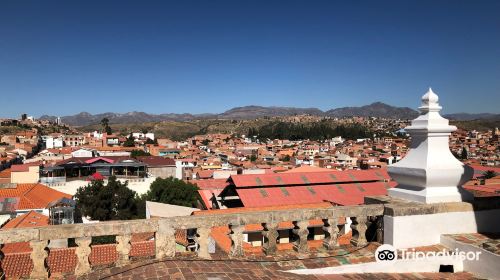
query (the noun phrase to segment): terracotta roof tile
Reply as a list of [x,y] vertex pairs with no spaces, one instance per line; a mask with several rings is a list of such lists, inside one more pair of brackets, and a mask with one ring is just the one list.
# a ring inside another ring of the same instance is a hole
[[43,209],[51,202],[57,199],[64,197],[71,199],[72,197],[71,195],[55,190],[42,184],[17,184],[16,188],[8,188],[0,189],[0,198],[18,198],[19,204],[18,202],[17,210],[32,209]]

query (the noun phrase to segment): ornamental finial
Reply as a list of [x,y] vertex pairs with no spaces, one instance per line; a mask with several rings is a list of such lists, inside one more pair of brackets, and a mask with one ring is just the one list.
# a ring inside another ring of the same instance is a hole
[[429,90],[422,97],[422,106],[420,107],[419,108],[421,112],[426,113],[430,111],[438,112],[443,108],[438,104],[439,99],[438,95],[433,92],[431,87],[429,87]]

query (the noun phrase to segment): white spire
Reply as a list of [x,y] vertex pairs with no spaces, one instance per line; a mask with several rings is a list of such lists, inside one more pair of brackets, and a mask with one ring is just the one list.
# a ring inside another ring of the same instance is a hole
[[430,88],[422,97],[422,106],[418,108],[423,113],[404,129],[411,135],[411,147],[405,158],[399,162],[388,167],[388,171],[392,178],[398,182],[398,186],[388,191],[390,196],[427,203],[457,201],[462,201],[467,195],[460,187],[472,177],[473,170],[456,159],[449,150],[449,135],[458,128],[449,125],[449,121],[441,116],[438,112],[443,108],[438,104],[439,98]]

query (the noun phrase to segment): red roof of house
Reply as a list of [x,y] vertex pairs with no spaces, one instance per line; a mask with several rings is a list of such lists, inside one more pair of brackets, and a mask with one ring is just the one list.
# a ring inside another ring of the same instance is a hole
[[227,179],[208,179],[204,180],[191,180],[190,182],[197,185],[199,189],[223,189],[229,185],[231,185],[230,184]]
[[292,173],[313,172],[331,172],[332,170],[330,169],[318,167],[307,165],[302,165],[302,166],[291,169],[283,172],[284,173]]
[[[21,228],[32,227],[45,226],[49,224],[49,218],[46,216],[35,211],[29,211],[29,212],[19,216],[7,222],[1,229]],[[18,242],[5,244],[2,250],[4,254],[30,252],[31,248],[28,242]]]
[[472,192],[476,197],[493,197],[500,196],[500,184],[492,184],[488,185],[472,185],[464,186],[464,190],[465,189]]
[[17,184],[16,188],[4,188],[0,189],[0,198],[17,198],[19,202],[16,210],[33,209],[44,209],[51,202],[60,198],[65,197],[71,199],[72,195],[61,192],[55,190],[42,184]]
[[10,181],[11,175],[11,169],[9,168],[7,169],[3,169],[5,170],[0,171],[0,178],[8,178]]
[[197,177],[201,179],[205,179],[212,178],[213,176],[214,171],[212,170],[202,170],[197,172]]
[[113,159],[109,159],[104,157],[94,157],[96,158],[92,158],[85,161],[85,163],[91,164],[92,163],[96,162],[100,160],[104,161],[108,163],[114,163],[114,160]]
[[40,162],[34,162],[32,163],[20,164],[16,165],[12,165],[11,168],[11,172],[27,172],[29,171],[29,167],[34,166],[39,166],[40,164]]
[[27,213],[21,215],[7,222],[1,229],[18,228],[31,227],[40,226],[44,226],[49,224],[49,218],[46,216],[42,214],[32,210]]
[[223,189],[200,189],[202,190],[198,190],[198,192],[200,195],[202,199],[205,206],[209,209],[213,208],[212,207],[212,204],[211,199],[214,194],[217,197],[221,193]]
[[349,182],[369,182],[385,180],[389,180],[390,178],[385,169],[379,169],[375,170],[354,170],[322,172],[310,172],[267,174],[255,174],[233,175],[229,178],[237,188],[251,187],[274,186],[306,185],[323,184],[329,184]]
[[482,173],[487,171],[491,170],[497,173],[500,173],[500,167],[486,166],[481,165],[477,164],[471,164],[470,167],[472,167],[475,171],[475,173],[478,172]]
[[396,185],[396,182],[373,182],[371,183],[337,184],[331,185],[319,185],[284,187],[252,188],[241,188],[236,190],[242,202],[245,207],[259,207],[300,204],[317,203],[328,201],[340,205],[355,205],[364,204],[364,196],[387,195],[387,189]]
[[175,166],[175,162],[173,159],[160,157],[161,156],[138,156],[137,159],[142,162],[148,165],[149,166]]

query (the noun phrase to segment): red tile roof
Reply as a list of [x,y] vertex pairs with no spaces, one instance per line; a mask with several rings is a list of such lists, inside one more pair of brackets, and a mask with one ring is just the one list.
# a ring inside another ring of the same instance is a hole
[[18,198],[18,204],[16,210],[33,209],[44,209],[51,202],[60,198],[65,197],[71,199],[72,195],[61,192],[55,190],[42,184],[17,184],[16,188],[6,188],[0,189],[0,198]]
[[7,222],[2,228],[3,229],[18,228],[30,227],[41,226],[45,226],[49,224],[49,218],[46,216],[42,214],[32,210],[27,213],[21,215]]
[[197,173],[197,177],[201,179],[206,179],[211,178],[213,177],[214,171],[212,170],[201,170],[203,171],[198,171]]

